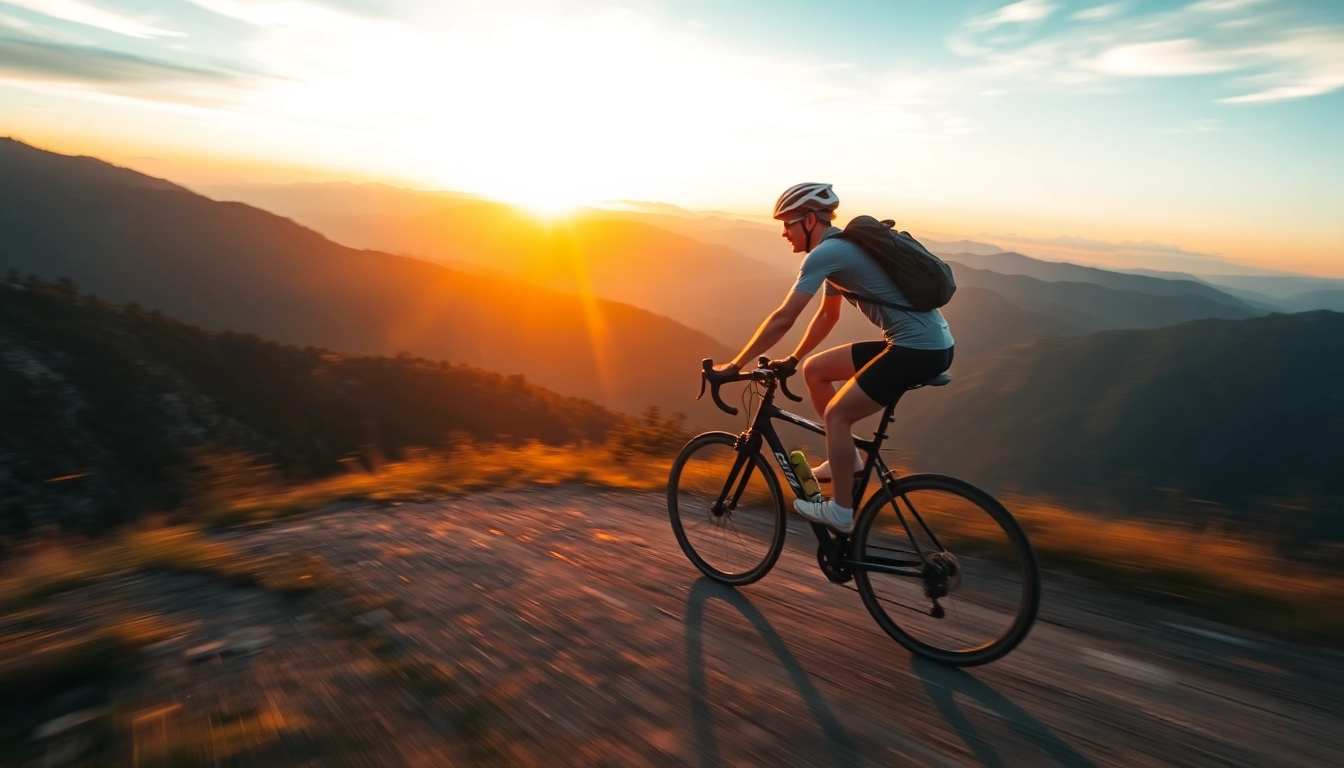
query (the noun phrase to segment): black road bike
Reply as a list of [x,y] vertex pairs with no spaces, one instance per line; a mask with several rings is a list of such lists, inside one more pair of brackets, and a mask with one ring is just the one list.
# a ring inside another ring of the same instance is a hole
[[[837,585],[853,581],[868,611],[884,631],[911,652],[947,665],[972,666],[995,661],[1014,649],[1028,634],[1039,608],[1039,572],[1034,553],[1024,531],[1004,506],[989,494],[962,480],[938,474],[895,475],[879,454],[896,406],[888,406],[871,441],[854,436],[855,445],[865,456],[864,467],[855,477],[853,508],[858,510],[852,535],[838,534],[821,524],[810,523],[818,543],[816,559],[825,577]],[[775,406],[776,390],[801,403],[785,384],[791,373],[762,359],[757,369],[730,373],[714,372],[712,360],[703,360],[701,397],[707,384],[717,407],[733,416],[740,412],[720,399],[720,385],[748,381],[760,403],[743,433],[707,432],[690,439],[671,467],[668,489],[668,510],[675,536],[689,560],[708,577],[729,586],[749,585],[765,576],[779,560],[788,528],[784,495],[766,454],[772,457],[798,499],[805,494],[772,421],[781,420],[822,435],[823,426]],[[908,389],[948,384],[952,376],[943,374]],[[875,471],[879,482],[872,495],[864,496]]]

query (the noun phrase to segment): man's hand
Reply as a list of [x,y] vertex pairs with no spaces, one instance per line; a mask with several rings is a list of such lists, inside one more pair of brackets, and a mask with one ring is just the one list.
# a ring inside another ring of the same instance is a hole
[[721,364],[713,367],[713,372],[720,374],[734,374],[740,371],[740,366],[730,362],[730,363]]
[[776,372],[779,377],[784,378],[794,374],[800,362],[796,356],[791,355],[783,360],[773,360],[769,362],[769,367]]

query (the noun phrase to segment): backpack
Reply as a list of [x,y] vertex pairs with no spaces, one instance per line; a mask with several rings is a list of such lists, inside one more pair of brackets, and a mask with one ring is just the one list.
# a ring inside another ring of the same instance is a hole
[[839,236],[858,245],[873,258],[907,298],[909,306],[899,305],[869,296],[840,291],[848,298],[872,302],[906,311],[926,312],[947,305],[956,289],[952,268],[928,250],[907,232],[896,230],[894,220],[879,221],[867,215],[852,219]]

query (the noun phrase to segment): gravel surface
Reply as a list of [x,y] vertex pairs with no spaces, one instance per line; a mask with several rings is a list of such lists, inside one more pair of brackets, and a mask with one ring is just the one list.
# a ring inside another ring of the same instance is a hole
[[[1024,644],[1003,661],[964,672],[916,660],[878,629],[852,588],[829,584],[815,567],[813,534],[795,519],[777,569],[757,584],[734,591],[702,578],[680,552],[668,524],[664,495],[563,486],[403,504],[355,506],[220,536],[249,553],[318,555],[355,591],[391,601],[340,624],[311,599],[293,600],[200,578],[162,574],[127,577],[56,599],[121,605],[129,613],[155,614],[183,630],[149,651],[138,693],[136,744],[147,747],[173,731],[243,717],[284,720],[250,745],[202,764],[272,765],[877,766],[897,765],[976,766],[1344,766],[1344,656],[1215,624],[1063,574],[1047,573],[1040,620]],[[399,658],[446,672],[454,681],[447,696],[409,680]],[[370,652],[370,636],[395,647],[391,653]]]

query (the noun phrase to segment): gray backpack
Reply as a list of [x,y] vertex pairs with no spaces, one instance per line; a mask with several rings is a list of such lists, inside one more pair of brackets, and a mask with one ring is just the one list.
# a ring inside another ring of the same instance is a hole
[[873,302],[905,311],[925,312],[944,306],[949,302],[956,288],[951,268],[928,250],[907,232],[896,230],[894,220],[879,221],[870,216],[859,216],[850,221],[840,236],[858,245],[876,261],[909,301],[909,306],[895,304],[872,297],[841,291],[848,298]]

